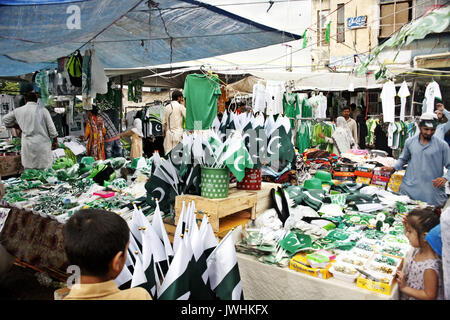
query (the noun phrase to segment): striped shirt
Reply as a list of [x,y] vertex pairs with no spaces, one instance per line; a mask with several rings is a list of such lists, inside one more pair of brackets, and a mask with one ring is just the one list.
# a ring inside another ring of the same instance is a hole
[[100,113],[100,115],[103,120],[104,125],[106,130],[106,133],[104,142],[109,142],[117,140],[120,138],[119,132],[118,131],[108,115],[104,113]]

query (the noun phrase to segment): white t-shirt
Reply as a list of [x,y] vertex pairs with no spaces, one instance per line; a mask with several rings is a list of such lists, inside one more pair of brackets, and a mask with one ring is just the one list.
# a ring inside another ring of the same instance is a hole
[[391,122],[395,122],[395,101],[396,91],[395,86],[393,81],[389,81],[385,83],[384,84],[381,93],[382,104],[383,116],[383,121],[386,123]]
[[398,95],[401,99],[400,122],[401,121],[405,121],[405,113],[406,99],[410,94],[406,81],[403,81],[403,82],[399,90]]
[[284,90],[282,82],[274,81],[268,81],[266,85],[266,91],[265,98],[267,107],[266,114],[268,115],[272,115],[276,114],[283,113],[283,94]]
[[442,98],[439,86],[437,82],[433,81],[434,82],[429,83],[425,91],[426,105],[426,112],[430,113],[434,113],[434,108],[435,98],[437,98],[442,99]]
[[327,103],[327,99],[323,94],[319,94],[317,98],[318,104],[317,112],[316,114],[316,118],[326,118]]
[[264,112],[266,107],[265,97],[265,93],[266,89],[263,83],[258,83],[253,86],[252,104],[254,113],[255,112]]
[[397,128],[394,122],[391,122],[388,127],[388,145],[391,149],[393,147],[394,135]]

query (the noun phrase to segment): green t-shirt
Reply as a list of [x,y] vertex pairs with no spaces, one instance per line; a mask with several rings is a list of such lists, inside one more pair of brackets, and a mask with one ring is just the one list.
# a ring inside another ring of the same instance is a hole
[[284,93],[283,98],[283,103],[284,111],[287,117],[291,118],[290,120],[291,128],[295,130],[295,124],[296,118],[300,113],[299,102],[298,95],[295,93]]
[[[186,77],[185,81],[183,94],[186,101],[186,130],[205,130],[210,128],[217,114],[217,103],[218,99],[221,95],[219,79],[215,76],[208,76],[201,74],[191,74]],[[195,122],[201,122],[201,126],[194,127]]]

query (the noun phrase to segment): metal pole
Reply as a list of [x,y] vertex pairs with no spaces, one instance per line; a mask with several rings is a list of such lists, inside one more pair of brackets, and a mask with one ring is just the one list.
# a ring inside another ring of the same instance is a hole
[[120,75],[120,91],[121,96],[120,103],[120,110],[119,123],[119,127],[121,133],[123,128],[122,128],[123,110],[123,75]]
[[411,117],[414,117],[414,100],[416,88],[416,79],[414,79],[413,82],[413,90],[411,98],[411,109],[410,113]]

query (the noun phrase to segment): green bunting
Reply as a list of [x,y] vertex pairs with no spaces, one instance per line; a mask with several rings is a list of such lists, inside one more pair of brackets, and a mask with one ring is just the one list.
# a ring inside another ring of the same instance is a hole
[[328,44],[330,41],[330,30],[331,20],[330,20],[327,25],[325,36],[325,40]]

